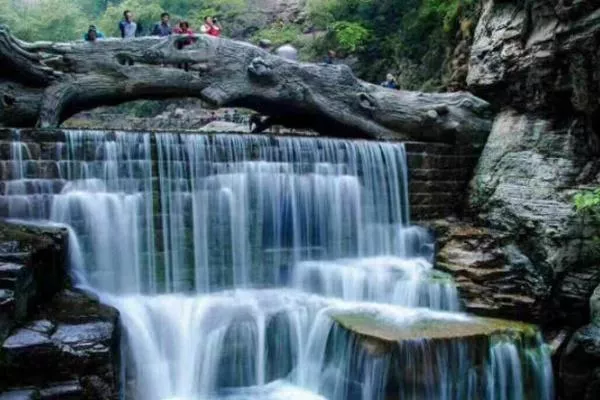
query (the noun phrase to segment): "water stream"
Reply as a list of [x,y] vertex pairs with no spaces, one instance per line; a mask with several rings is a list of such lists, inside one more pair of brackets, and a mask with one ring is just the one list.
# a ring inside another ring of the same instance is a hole
[[10,217],[66,224],[71,228],[72,272],[79,284],[99,293],[102,299],[120,310],[125,328],[123,397],[142,400],[259,399],[469,399],[512,400],[553,398],[551,364],[538,336],[500,335],[437,341],[415,338],[386,347],[366,345],[362,337],[343,328],[336,316],[352,315],[367,318],[405,328],[428,320],[437,325],[469,323],[472,318],[460,312],[460,301],[452,280],[433,270],[433,241],[424,230],[409,225],[406,155],[402,144],[307,138],[271,138],[266,136],[117,133],[66,130],[64,139],[34,147],[16,136],[11,148],[10,179],[4,183],[1,199]]

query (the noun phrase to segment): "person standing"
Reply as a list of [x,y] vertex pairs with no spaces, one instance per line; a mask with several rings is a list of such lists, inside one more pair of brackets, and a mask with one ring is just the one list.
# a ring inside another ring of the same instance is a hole
[[124,18],[123,20],[119,22],[119,29],[121,33],[121,38],[126,39],[135,38],[137,33],[138,28],[136,22],[133,21],[133,13],[129,10],[125,10],[123,14]]
[[170,17],[169,13],[165,12],[161,14],[161,21],[156,24],[153,29],[152,34],[152,35],[156,36],[165,37],[171,35],[172,31],[172,29],[169,23]]
[[335,64],[336,54],[334,50],[330,50],[327,52],[327,56],[325,58],[324,63],[327,64]]
[[392,89],[399,89],[399,86],[395,77],[390,73],[388,73],[385,81],[381,83],[381,86]]
[[194,37],[194,33],[187,21],[182,21],[179,23],[179,27],[174,29],[172,33],[180,35],[186,35],[190,37],[184,38],[177,40],[177,48],[180,49],[193,43],[195,38]]
[[88,29],[87,33],[84,34],[84,40],[86,41],[93,42],[97,40],[98,39],[104,39],[104,35],[101,31],[97,30],[96,26],[94,25],[90,25]]
[[217,37],[220,36],[221,32],[221,28],[219,24],[217,19],[210,16],[206,16],[204,19],[204,23],[202,27],[201,28],[201,32],[204,34],[208,34],[208,35]]

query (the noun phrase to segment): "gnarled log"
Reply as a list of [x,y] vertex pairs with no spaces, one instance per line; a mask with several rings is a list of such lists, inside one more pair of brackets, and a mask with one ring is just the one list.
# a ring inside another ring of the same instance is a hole
[[310,128],[330,136],[361,137],[448,142],[482,142],[489,132],[491,123],[488,103],[466,92],[436,94],[392,90],[364,82],[355,77],[348,66],[299,63],[278,57],[247,43],[201,35],[197,36],[194,43],[181,49],[176,46],[181,37],[160,38],[150,37],[131,40],[110,39],[94,42],[53,43],[49,42],[26,43],[13,37],[6,27],[0,26],[0,61],[3,67],[0,73],[0,125],[55,127],[77,112],[104,105],[111,105],[139,99],[159,99],[177,97],[197,97],[216,107],[246,107],[275,118],[278,123],[295,128]]

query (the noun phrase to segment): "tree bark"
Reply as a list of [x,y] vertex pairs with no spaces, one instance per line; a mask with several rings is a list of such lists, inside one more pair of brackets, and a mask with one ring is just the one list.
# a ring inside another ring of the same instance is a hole
[[309,128],[329,136],[358,137],[397,140],[478,143],[484,142],[491,127],[491,113],[488,103],[468,93],[423,93],[393,90],[367,83],[356,78],[348,66],[299,63],[278,57],[248,43],[202,35],[197,36],[194,43],[181,49],[176,48],[181,37],[160,38],[150,37],[131,40],[110,39],[93,42],[52,43],[48,42],[27,43],[14,38],[6,27],[0,25],[0,61],[3,67],[0,73],[0,124],[7,126],[27,126],[56,127],[75,113],[100,106],[117,104],[138,99],[161,99],[179,97],[197,97],[215,107],[244,107],[253,109],[279,123],[294,128]]

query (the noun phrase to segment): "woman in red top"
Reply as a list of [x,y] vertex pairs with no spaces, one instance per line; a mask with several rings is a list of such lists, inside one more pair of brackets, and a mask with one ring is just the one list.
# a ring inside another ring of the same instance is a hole
[[177,40],[177,47],[180,49],[193,43],[194,39],[194,33],[191,29],[187,21],[181,21],[178,28],[173,29],[173,33],[179,35],[187,35],[193,37]]
[[221,28],[218,24],[217,19],[209,16],[205,16],[205,21],[201,29],[202,33],[217,37],[220,36],[221,32]]

